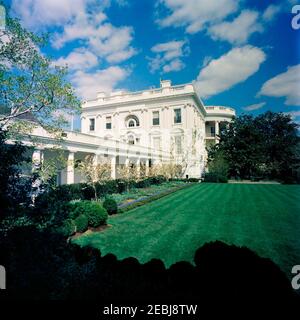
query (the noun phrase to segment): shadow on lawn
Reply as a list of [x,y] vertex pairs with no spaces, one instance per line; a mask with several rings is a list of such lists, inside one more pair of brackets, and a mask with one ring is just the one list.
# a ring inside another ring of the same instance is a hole
[[241,248],[227,245],[219,241],[207,244],[197,250],[194,257],[195,267],[187,262],[179,262],[166,269],[162,261],[154,259],[145,264],[140,264],[136,258],[127,258],[120,261],[112,254],[101,257],[99,250],[89,247],[81,248],[76,245],[67,243],[60,235],[47,232],[40,232],[33,228],[20,228],[0,240],[1,248],[0,264],[5,265],[7,272],[7,290],[1,290],[1,298],[8,300],[17,299],[75,299],[94,300],[111,303],[120,300],[131,302],[170,301],[190,301],[199,302],[204,306],[212,303],[216,306],[220,303],[226,302],[229,306],[238,303],[252,309],[263,303],[265,309],[272,308],[273,312],[286,308],[288,303],[290,308],[296,307],[299,302],[298,295],[292,290],[291,285],[283,273],[271,260],[262,258],[247,248]]

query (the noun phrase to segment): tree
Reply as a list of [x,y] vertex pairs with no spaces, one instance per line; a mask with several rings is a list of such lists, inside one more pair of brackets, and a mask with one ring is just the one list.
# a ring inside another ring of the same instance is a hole
[[163,163],[154,165],[150,168],[150,176],[162,176],[166,178],[168,180],[176,178],[181,178],[182,176],[183,169],[182,165],[177,163],[173,160],[167,163]]
[[292,121],[290,116],[282,113],[267,112],[256,117],[255,122],[262,138],[262,142],[263,146],[262,150],[263,164],[267,176],[287,181],[292,179],[293,173],[300,165],[300,158],[297,150],[299,149],[300,139],[298,133],[298,125]]
[[13,144],[7,144],[7,133],[0,128],[0,220],[10,215],[19,213],[17,211],[24,209],[24,206],[29,205],[31,201],[30,195],[32,184],[34,180],[34,177],[22,177],[20,167],[23,162],[29,161],[25,156],[25,152],[26,148],[19,143]]
[[125,183],[125,187],[127,192],[129,191],[130,183],[132,181],[137,181],[139,178],[140,177],[137,166],[136,166],[132,163],[127,164],[129,165],[120,165],[117,167],[117,171],[118,175]]
[[20,121],[25,118],[31,119],[49,130],[60,128],[66,123],[65,115],[77,112],[80,106],[79,101],[75,96],[72,87],[66,79],[67,69],[65,68],[54,66],[49,58],[44,55],[40,50],[46,43],[46,36],[38,36],[22,28],[18,20],[7,15],[6,20],[6,28],[0,31],[0,79],[1,83],[0,92],[0,127],[8,128],[12,130],[16,124],[18,132],[22,128],[28,129],[29,125],[28,121]]
[[91,185],[94,191],[96,200],[98,199],[97,194],[96,184],[99,182],[104,182],[111,179],[111,166],[110,161],[102,159],[99,163],[95,163],[95,156],[93,155],[87,155],[84,160],[78,163],[77,166],[78,170],[84,175],[88,184]]
[[228,179],[229,166],[225,158],[223,152],[219,151],[221,152],[216,152],[215,156],[208,162],[208,167],[209,173],[215,175],[216,179],[221,182],[229,180]]
[[[53,148],[52,151],[55,151],[55,157],[51,158],[47,158],[45,159],[40,163],[34,164],[33,162],[34,168],[34,170],[33,170],[37,177],[36,183],[38,184],[38,190],[41,186],[46,189],[52,188],[53,189],[57,187],[56,177],[57,177],[58,172],[64,169],[67,165],[67,161],[63,150]],[[39,193],[39,189],[38,192],[36,193]]]
[[255,117],[248,115],[243,115],[234,119],[220,134],[220,142],[208,151],[209,163],[221,155],[228,164],[229,168],[229,175],[242,178],[260,177],[285,181],[294,180],[293,176],[299,167],[300,159],[296,149],[299,145],[298,125],[291,120],[290,116],[282,113],[275,113],[270,111]]

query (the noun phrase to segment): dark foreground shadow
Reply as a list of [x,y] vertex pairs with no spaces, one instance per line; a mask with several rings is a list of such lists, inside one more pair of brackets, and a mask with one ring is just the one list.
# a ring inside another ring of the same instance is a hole
[[89,247],[81,248],[76,245],[66,243],[65,239],[59,235],[48,232],[40,232],[33,228],[19,228],[0,240],[1,251],[0,264],[5,266],[7,271],[7,290],[1,290],[1,298],[7,300],[21,299],[34,300],[60,299],[65,300],[95,300],[103,302],[122,301],[136,302],[165,301],[192,301],[202,303],[202,305],[214,305],[217,310],[219,304],[225,302],[228,308],[240,303],[250,309],[262,304],[266,308],[271,308],[273,312],[280,309],[297,307],[300,297],[293,290],[289,281],[281,270],[271,260],[262,258],[247,248],[241,248],[230,246],[218,241],[206,244],[195,252],[194,265],[187,262],[179,262],[166,269],[162,261],[154,259],[145,264],[140,264],[136,258],[129,258],[119,261],[112,253],[102,257],[98,250]]

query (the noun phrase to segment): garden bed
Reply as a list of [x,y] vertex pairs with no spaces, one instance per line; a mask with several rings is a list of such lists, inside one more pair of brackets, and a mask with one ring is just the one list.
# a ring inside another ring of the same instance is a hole
[[154,185],[150,187],[141,189],[139,188],[133,189],[129,192],[121,194],[113,194],[112,197],[117,201],[118,205],[119,212],[123,212],[128,211],[134,208],[158,199],[174,192],[192,185],[194,183],[188,183],[180,181],[175,181],[171,182],[167,182],[160,185]]

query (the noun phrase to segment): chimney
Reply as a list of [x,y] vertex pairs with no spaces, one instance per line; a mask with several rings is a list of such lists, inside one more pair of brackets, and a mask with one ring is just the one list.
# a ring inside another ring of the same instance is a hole
[[160,83],[161,88],[167,88],[171,87],[171,80],[161,80]]
[[102,99],[106,97],[106,93],[104,92],[98,92],[97,95],[97,99],[101,100],[99,101],[104,100]]

